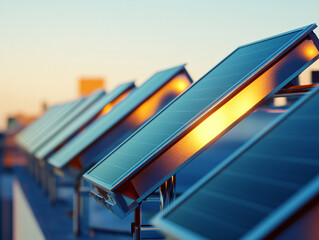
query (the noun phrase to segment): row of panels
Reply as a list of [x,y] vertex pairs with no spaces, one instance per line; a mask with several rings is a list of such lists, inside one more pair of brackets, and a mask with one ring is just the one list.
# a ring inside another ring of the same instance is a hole
[[[75,101],[51,107],[44,115],[18,134],[17,139],[20,146],[28,153],[30,170],[39,180],[53,202],[57,201],[57,189],[61,180],[69,179],[75,191],[74,203],[74,234],[80,234],[81,200],[82,193],[86,191],[85,186],[89,181],[91,196],[122,220],[134,213],[133,235],[135,239],[142,239],[144,234],[160,230],[169,237],[184,239],[236,239],[240,238],[257,239],[278,236],[291,225],[291,220],[309,202],[314,202],[317,184],[319,154],[315,146],[319,139],[315,120],[319,119],[317,89],[316,83],[302,86],[297,77],[319,58],[319,40],[313,32],[315,24],[239,47],[194,84],[183,65],[158,72],[139,87],[135,87],[134,82],[121,85],[108,94],[101,91]],[[162,212],[152,220],[156,227],[146,225],[141,221],[142,203],[154,198],[159,204]],[[183,195],[174,203],[175,195]]]

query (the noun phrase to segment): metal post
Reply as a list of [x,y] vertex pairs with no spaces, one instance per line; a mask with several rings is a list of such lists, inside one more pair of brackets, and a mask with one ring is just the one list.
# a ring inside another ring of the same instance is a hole
[[37,169],[36,168],[37,166],[35,160],[31,155],[30,158],[30,159],[32,163],[32,171],[34,179],[36,179]]
[[26,156],[28,163],[28,170],[30,175],[32,176],[32,162],[29,155],[27,155],[24,151],[24,155]]
[[29,171],[31,176],[34,177],[34,165],[32,159],[33,158],[29,155],[27,155],[27,157],[29,164]]
[[33,159],[35,163],[36,175],[35,173],[37,183],[41,186],[41,172],[40,168],[41,168],[39,161],[37,159],[33,158]]
[[73,227],[74,235],[77,236],[88,233],[89,227],[89,197],[90,189],[85,187],[84,187],[81,175],[76,179],[75,190],[74,188],[73,209]]
[[46,165],[46,169],[45,173],[46,171],[45,180],[45,190],[48,195],[49,195],[49,187],[50,177],[51,171],[48,165]]
[[135,240],[140,240],[141,238],[141,228],[142,220],[141,222],[142,217],[141,206],[138,206],[134,211],[134,220],[132,228],[133,238]]
[[89,195],[90,191],[89,189],[82,186],[82,178],[78,177],[75,187],[74,191],[73,204],[73,231],[75,236],[77,237],[84,233],[86,233],[89,229],[88,218],[89,220]]
[[[159,233],[158,229],[152,226],[146,225],[142,225],[142,204],[140,204],[134,211],[134,221],[132,224],[132,230],[133,238],[134,240],[138,240],[142,239],[142,236],[148,238],[157,238],[155,239],[163,238],[163,236]],[[174,201],[176,197],[176,176],[174,175],[160,187],[160,205],[161,211],[162,211]]]
[[79,225],[80,219],[80,183],[77,181],[76,185],[75,185],[73,201],[73,232],[76,237],[80,235],[80,229]]
[[48,188],[49,196],[51,204],[55,204],[57,199],[56,186],[56,177],[53,171],[51,170],[49,170],[49,179]]
[[46,165],[44,162],[42,162],[40,163],[41,177],[41,184],[42,190],[45,192],[43,193],[47,193],[47,175],[48,173]]
[[161,209],[162,211],[174,201],[176,197],[176,175],[173,176],[163,184],[161,185],[160,190],[160,199]]

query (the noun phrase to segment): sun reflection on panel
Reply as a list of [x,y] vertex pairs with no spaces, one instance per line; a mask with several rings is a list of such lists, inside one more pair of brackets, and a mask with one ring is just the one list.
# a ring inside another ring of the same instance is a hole
[[[267,71],[262,75],[232,98],[221,107],[211,114],[207,119],[202,122],[193,130],[180,140],[177,144],[185,146],[184,149],[189,149],[191,154],[193,154],[215,138],[239,119],[258,103],[266,97],[270,92],[274,90],[277,85],[275,80],[277,74],[279,74],[281,68],[286,64],[287,60],[286,57],[277,63],[274,67]],[[312,41],[305,41],[296,48],[293,54],[297,55],[309,61],[318,55],[318,50],[314,45]]]
[[[291,65],[301,66],[312,59],[308,59],[312,56],[307,50],[309,48],[313,49],[313,42],[306,40],[298,46],[285,57],[280,60],[274,65],[253,81],[231,96],[227,96],[220,100],[218,105],[214,105],[206,116],[201,118],[195,127],[183,136],[171,146],[162,148],[167,150],[154,160],[140,170],[139,174],[135,174],[130,177],[130,190],[134,187],[134,191],[137,193],[136,198],[140,196],[158,181],[161,181],[164,176],[169,176],[170,173],[178,168],[206,145],[211,142],[216,141],[218,137],[248,113],[277,87],[284,82],[288,76],[292,74],[289,70]],[[122,186],[118,191],[125,195],[125,187]],[[318,56],[318,51],[317,49],[314,57]]]
[[[189,153],[187,157],[189,157],[199,150],[229,127],[236,121],[239,119],[273,90],[276,86],[274,82],[268,80],[273,78],[274,71],[268,71],[237,94],[218,109],[202,122],[199,125],[186,135],[170,149],[166,152],[172,154],[176,157],[177,154],[175,148],[180,145],[180,148]],[[183,159],[185,159],[184,155]]]
[[121,102],[130,94],[131,90],[132,89],[130,89],[126,91],[119,96],[113,101],[105,106],[101,111],[98,116],[99,117],[100,117],[107,114],[108,113],[118,104]]
[[141,105],[128,117],[127,122],[134,128],[139,126],[151,117],[165,104],[186,90],[191,84],[188,78],[185,74],[180,74],[175,77],[158,91],[155,93],[147,100]]

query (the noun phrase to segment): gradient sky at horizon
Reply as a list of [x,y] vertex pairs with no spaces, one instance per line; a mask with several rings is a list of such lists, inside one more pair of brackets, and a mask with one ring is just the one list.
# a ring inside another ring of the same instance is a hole
[[6,126],[6,116],[20,112],[31,114],[39,114],[42,101],[52,104],[63,102],[78,97],[78,78],[83,77],[104,77],[107,81],[108,92],[121,83],[132,80],[144,81],[156,71],[185,63],[192,77],[196,80],[202,76],[238,46],[313,23],[319,23],[319,1],[269,0],[263,2],[250,0],[235,1],[193,0],[163,0],[159,1],[139,0],[120,0],[116,1],[104,0],[57,0],[53,1],[43,0],[0,0],[0,130]]

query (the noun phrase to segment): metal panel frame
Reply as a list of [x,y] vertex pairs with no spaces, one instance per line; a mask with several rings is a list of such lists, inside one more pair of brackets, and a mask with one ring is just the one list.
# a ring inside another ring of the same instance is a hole
[[[108,94],[105,94],[97,99],[76,117],[77,118],[81,118],[81,126],[79,127],[82,127],[94,118],[94,116],[100,111],[107,105],[116,100],[119,96],[127,91],[132,91],[135,87],[135,86],[134,82],[130,82],[119,85],[118,87],[124,87],[121,92],[120,92],[116,95],[110,97],[113,91]],[[35,156],[38,158],[44,158],[44,159],[50,154],[55,151],[57,147],[65,141],[69,141],[70,136],[74,135],[73,134],[77,134],[79,128],[75,129],[77,130],[73,129],[72,135],[70,131],[68,131],[68,136],[67,136],[63,133],[64,129],[55,134],[53,138],[41,145],[35,152]],[[84,116],[82,115],[87,115],[88,117],[89,112],[96,107],[96,110],[94,114],[90,113],[90,120],[86,121],[84,120]],[[64,127],[70,130],[70,128],[74,128],[74,123],[78,119],[74,120],[74,119],[66,126]],[[57,140],[55,139],[61,137],[62,134],[63,136],[63,141],[59,140],[59,142],[55,142],[53,146],[52,140]],[[50,143],[52,145],[50,152],[48,149]],[[96,106],[100,105],[99,109],[97,109]],[[44,153],[43,148],[46,148]]]
[[[193,238],[200,239],[206,239],[164,218],[177,207],[190,197],[204,185],[216,176],[257,142],[270,132],[293,113],[312,98],[314,95],[319,94],[319,86],[317,86],[307,95],[298,100],[288,111],[279,117],[272,124],[246,143],[221,163],[209,173],[196,183],[163,212],[157,215],[151,222],[162,229],[169,235],[171,234],[179,237],[183,239]],[[299,207],[307,201],[314,197],[319,188],[319,175],[315,179],[308,184],[293,197],[276,210],[242,238],[245,239],[260,239],[266,236],[270,231],[276,227],[279,222],[283,221],[291,215],[291,212],[294,208]]]
[[[124,177],[128,178],[138,171],[148,163],[154,159],[172,145],[196,125],[197,121],[208,115],[217,108],[219,108],[223,99],[236,94],[253,81],[260,73],[268,68],[276,59],[281,57],[298,44],[303,39],[312,33],[312,30],[316,28],[316,24],[312,24],[307,26],[277,35],[265,39],[241,46],[237,48],[200,79],[204,78],[227,59],[235,52],[241,48],[288,34],[294,32],[301,31],[300,33],[289,41],[282,47],[251,71],[226,92],[193,118],[186,123],[164,142],[153,151],[142,159],[112,184],[108,184],[90,175],[90,172],[99,166],[104,160],[128,141],[138,132],[144,128],[146,124],[141,127],[133,134],[123,142],[92,168],[83,175],[85,179],[107,191],[115,189],[122,182]],[[185,94],[184,92],[154,116],[155,117],[159,115],[163,111]],[[292,76],[290,81],[311,64],[315,61],[314,60],[310,62],[297,73]],[[280,85],[268,95],[270,95],[278,90],[278,88],[284,87]],[[196,81],[188,90],[195,86],[200,81]],[[151,193],[145,193],[142,197],[143,197]],[[178,171],[176,170],[171,174],[173,175]],[[196,153],[192,158],[196,157]]]
[[[147,79],[145,83],[152,78],[155,74],[172,69],[173,68],[177,68],[174,74],[172,74],[164,81],[158,87],[155,91],[150,92],[148,97],[147,97],[131,110],[126,113],[125,116],[122,117],[120,121],[124,119],[135,110],[139,106],[153,96],[153,94],[154,94],[168,83],[174,78],[178,75],[182,73],[185,74],[189,81],[192,86],[193,81],[192,79],[185,68],[186,63],[178,66],[162,70],[157,72]],[[116,125],[119,121],[117,123],[110,127],[106,130],[100,131],[99,135],[95,137],[94,141],[100,138],[101,136],[105,134]],[[93,143],[91,141],[85,148],[80,151],[77,155],[79,155],[87,148]],[[154,116],[154,115],[148,119],[143,125],[152,120]],[[125,99],[121,104],[125,104],[125,102],[129,99]],[[93,128],[91,129],[96,128],[97,124],[91,127]],[[134,90],[137,91],[141,86]],[[169,103],[162,107],[165,108]],[[73,160],[71,159],[66,162]],[[63,165],[66,166],[67,163]],[[170,101],[174,101],[174,99]],[[133,91],[132,96],[134,93]],[[161,110],[158,111],[161,112]],[[157,115],[157,114],[158,113],[154,114]]]
[[28,140],[26,143],[26,149],[30,154],[30,148],[33,144],[35,142],[39,139],[41,139],[43,135],[45,135],[47,129],[53,125],[67,114],[72,109],[74,109],[78,107],[85,99],[86,98],[81,98],[74,101],[68,102],[65,105],[64,103],[63,109],[56,114],[57,115],[52,118],[51,118],[41,126],[41,128],[37,130],[36,134],[32,135]]
[[67,112],[61,120],[50,129],[35,143],[29,149],[31,153],[37,157],[37,152],[44,146],[54,138],[59,132],[63,131],[65,127],[68,127],[68,125],[72,124],[73,121],[81,115],[89,108],[96,103],[99,99],[103,97],[107,93],[103,90],[99,90],[94,92],[90,95],[83,101],[70,111]]

